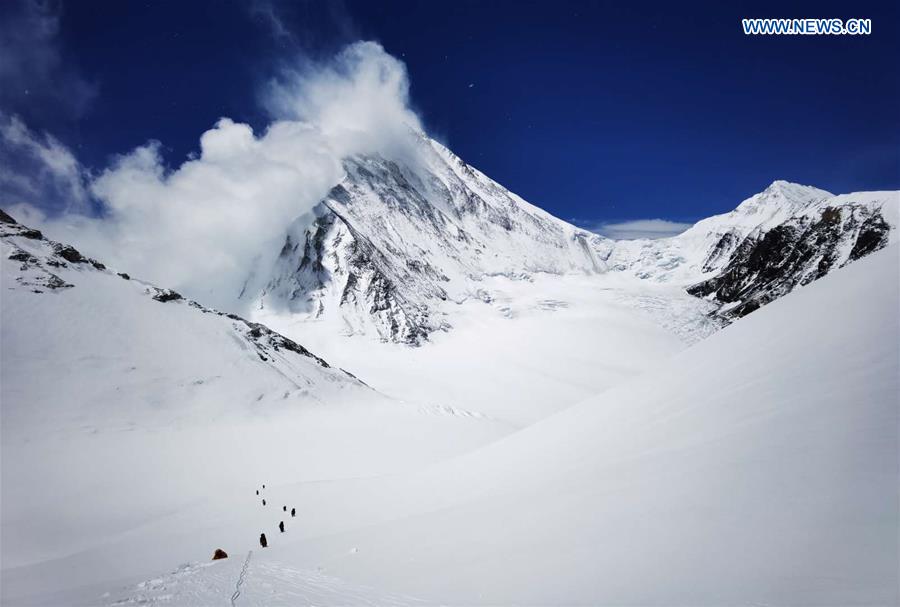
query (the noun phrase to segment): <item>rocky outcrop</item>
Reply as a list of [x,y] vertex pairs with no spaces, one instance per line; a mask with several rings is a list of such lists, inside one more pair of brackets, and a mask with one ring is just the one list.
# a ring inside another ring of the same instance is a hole
[[713,277],[688,287],[688,292],[699,297],[705,297],[722,304],[719,314],[728,319],[739,318],[788,293],[795,288],[809,283],[834,270],[886,246],[890,240],[891,227],[884,217],[880,205],[847,202],[839,205],[826,205],[810,209],[766,230],[758,228],[742,240],[729,257],[722,270]]
[[821,189],[777,180],[762,192],[747,199],[731,212],[702,220],[678,236],[657,240],[616,241],[607,261],[612,270],[628,273],[645,280],[683,285],[690,294],[708,299],[719,306],[715,315],[726,322],[745,315],[803,285],[810,283],[831,271],[886,246],[896,232],[900,210],[900,192],[863,192],[836,196]]

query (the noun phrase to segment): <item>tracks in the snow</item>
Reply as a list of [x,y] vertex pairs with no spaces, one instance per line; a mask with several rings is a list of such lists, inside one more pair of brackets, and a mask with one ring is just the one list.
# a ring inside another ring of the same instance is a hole
[[241,593],[241,587],[243,583],[253,552],[254,551],[250,550],[244,563],[240,573],[235,587],[235,591],[231,597],[231,603],[232,607],[235,607],[236,601],[239,597]]

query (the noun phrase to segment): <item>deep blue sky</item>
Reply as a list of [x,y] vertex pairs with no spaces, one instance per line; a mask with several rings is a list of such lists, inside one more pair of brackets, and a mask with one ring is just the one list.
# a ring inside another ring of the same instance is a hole
[[[168,163],[176,165],[198,146],[198,136],[224,115],[262,127],[267,123],[256,90],[282,63],[301,53],[324,57],[354,39],[375,39],[409,67],[413,103],[430,130],[470,163],[529,200],[562,217],[593,221],[659,217],[685,221],[724,211],[777,178],[806,183],[836,192],[900,188],[900,2],[654,3],[403,1],[302,1],[271,4],[290,35],[275,36],[262,4],[223,1],[73,1],[63,2],[57,48],[60,61],[26,96],[15,90],[0,91],[0,109],[21,115],[31,127],[55,133],[89,167],[102,168],[112,154],[125,152],[151,138],[163,142]],[[870,17],[874,22],[871,36],[747,37],[741,32],[740,17]],[[13,1],[0,6],[0,19],[12,19]],[[68,73],[88,90],[66,90]]]

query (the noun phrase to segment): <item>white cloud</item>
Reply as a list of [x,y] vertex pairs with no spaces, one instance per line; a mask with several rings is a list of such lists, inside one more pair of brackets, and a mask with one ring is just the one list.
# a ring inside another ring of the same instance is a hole
[[[375,43],[354,43],[330,62],[307,65],[271,84],[266,94],[277,117],[263,133],[254,133],[250,126],[224,118],[200,136],[200,154],[169,171],[160,156],[160,144],[153,141],[124,155],[90,181],[89,190],[103,211],[97,216],[73,212],[44,220],[41,227],[54,237],[71,241],[88,253],[116,267],[223,309],[240,310],[236,298],[257,267],[267,267],[279,250],[286,227],[297,217],[311,210],[343,176],[341,160],[351,154],[395,151],[408,146],[413,131],[421,128],[417,117],[408,107],[408,83],[405,67]],[[22,143],[62,175],[73,169],[58,142],[48,139],[44,146]]]
[[689,223],[677,222],[661,219],[638,219],[619,222],[607,222],[595,223],[585,227],[588,229],[606,237],[618,240],[647,239],[656,239],[674,236],[683,232],[694,224]]
[[263,96],[263,103],[275,119],[298,120],[314,124],[318,127],[340,155],[380,151],[393,152],[409,143],[409,130],[418,131],[422,129],[419,119],[409,106],[409,82],[405,64],[385,52],[379,44],[372,42],[359,42],[349,46],[327,64],[306,64],[299,68],[285,71],[280,77],[270,82]]
[[84,212],[87,208],[88,197],[85,187],[86,174],[72,153],[60,142],[50,135],[33,133],[17,116],[8,117],[0,111],[0,203],[7,205],[25,203],[40,204],[44,207]]

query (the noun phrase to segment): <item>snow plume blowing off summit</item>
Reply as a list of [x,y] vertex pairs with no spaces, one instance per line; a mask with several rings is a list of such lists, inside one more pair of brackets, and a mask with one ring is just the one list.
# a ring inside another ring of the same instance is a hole
[[[326,62],[303,61],[298,68],[282,71],[263,91],[263,103],[273,119],[262,134],[254,133],[251,127],[224,117],[200,137],[200,152],[175,168],[166,167],[160,152],[161,143],[153,141],[117,158],[108,168],[93,176],[83,169],[60,173],[47,166],[47,151],[62,145],[50,136],[33,134],[16,118],[0,117],[0,143],[7,154],[26,155],[35,167],[33,180],[63,179],[85,190],[101,211],[90,213],[87,204],[65,204],[66,211],[54,214],[39,210],[48,206],[36,196],[2,194],[11,190],[0,174],[0,203],[24,222],[41,227],[53,237],[75,243],[88,253],[144,278],[168,286],[222,309],[235,310],[238,296],[257,267],[268,268],[280,249],[286,225],[318,203],[343,177],[342,159],[352,155],[379,153],[394,157],[411,149],[412,134],[421,130],[420,120],[407,104],[409,83],[405,66],[375,42],[356,42]],[[47,192],[46,182],[13,192]]]

